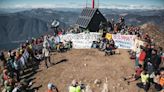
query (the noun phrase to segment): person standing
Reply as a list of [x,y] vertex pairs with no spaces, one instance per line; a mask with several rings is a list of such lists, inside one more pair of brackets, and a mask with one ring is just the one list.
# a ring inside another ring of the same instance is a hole
[[0,61],[2,61],[3,67],[3,69],[5,65],[6,67],[7,62],[6,58],[4,54],[4,52],[0,52]]
[[155,71],[159,69],[159,66],[161,62],[160,58],[157,54],[157,50],[152,50],[151,57],[151,61],[155,70]]
[[48,47],[47,46],[43,48],[42,51],[42,52],[44,59],[46,67],[48,68],[47,62],[48,62],[52,65],[50,57],[49,53],[50,54]]

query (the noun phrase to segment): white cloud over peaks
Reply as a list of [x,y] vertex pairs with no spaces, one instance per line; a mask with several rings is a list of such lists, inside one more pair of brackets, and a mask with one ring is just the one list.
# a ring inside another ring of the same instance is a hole
[[[68,4],[29,4],[31,5],[27,4],[21,4],[11,5],[13,6],[9,5],[1,5],[0,3],[0,8],[84,8],[86,5],[87,4],[82,3],[84,4],[70,3],[66,3]],[[103,8],[116,9],[164,9],[164,6],[157,6],[151,5],[147,6],[143,5],[132,5],[116,4],[100,3],[99,6],[99,8]],[[91,7],[91,4],[89,4],[86,6]],[[98,7],[96,4],[95,7]]]
[[109,4],[101,3],[100,6],[100,8],[106,8],[119,9],[164,9],[164,6],[160,6],[150,5],[130,5],[116,4]]
[[8,5],[0,5],[0,8],[82,8],[85,6],[81,4],[80,5],[78,4],[72,4],[74,5],[70,4],[29,4],[31,5],[27,4],[17,4],[15,5],[10,6]]
[[8,8],[55,8],[55,5],[49,4],[36,4],[32,5],[24,4],[17,4],[10,7],[10,5]]

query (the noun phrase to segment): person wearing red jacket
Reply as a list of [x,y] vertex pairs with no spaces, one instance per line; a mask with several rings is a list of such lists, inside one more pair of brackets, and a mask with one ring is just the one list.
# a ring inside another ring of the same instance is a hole
[[146,54],[145,49],[142,49],[142,50],[139,56],[139,64],[143,65],[146,57]]

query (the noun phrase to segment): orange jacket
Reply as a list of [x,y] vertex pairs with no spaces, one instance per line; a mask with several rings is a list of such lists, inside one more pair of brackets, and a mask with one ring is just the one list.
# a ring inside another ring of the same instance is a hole
[[164,78],[162,78],[164,77],[160,78],[160,85],[163,86],[164,86]]

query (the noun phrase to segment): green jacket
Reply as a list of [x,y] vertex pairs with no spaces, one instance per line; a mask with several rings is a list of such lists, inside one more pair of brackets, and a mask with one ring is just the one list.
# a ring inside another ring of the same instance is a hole
[[71,86],[70,85],[69,92],[81,92],[81,90],[80,86],[75,87]]

